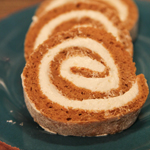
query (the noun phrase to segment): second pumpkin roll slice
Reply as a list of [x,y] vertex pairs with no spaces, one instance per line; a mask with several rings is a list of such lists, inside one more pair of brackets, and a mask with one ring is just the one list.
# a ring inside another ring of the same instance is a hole
[[117,14],[124,26],[125,27],[130,31],[130,35],[134,41],[137,35],[138,29],[138,20],[139,16],[138,9],[136,5],[133,0],[46,0],[40,5],[36,12],[35,17],[36,18],[40,17],[49,11],[60,6],[62,6],[70,2],[72,2],[76,3],[77,1],[88,2],[98,2],[98,5],[102,5],[100,4],[103,3],[107,4],[109,8],[113,9]]
[[66,31],[72,28],[75,28],[79,26],[91,26],[97,28],[105,29],[106,31],[111,33],[116,37],[117,41],[119,41],[123,44],[125,48],[130,54],[132,57],[133,51],[133,47],[131,38],[128,31],[123,27],[121,22],[119,18],[117,16],[116,12],[109,8],[107,4],[103,3],[102,2],[99,6],[96,2],[89,2],[77,1],[75,2],[71,1],[62,6],[57,7],[49,11],[32,23],[27,34],[25,41],[25,57],[27,61],[29,57],[32,52],[49,37],[61,31]]

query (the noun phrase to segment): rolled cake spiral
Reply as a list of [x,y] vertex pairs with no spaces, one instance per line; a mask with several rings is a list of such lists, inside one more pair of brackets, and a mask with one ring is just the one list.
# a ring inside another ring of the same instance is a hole
[[92,26],[98,28],[102,28],[113,34],[117,39],[119,41],[123,44],[126,50],[132,55],[133,51],[133,47],[131,38],[127,30],[123,28],[120,21],[117,17],[114,12],[110,10],[108,6],[104,4],[98,5],[94,3],[74,2],[70,1],[72,2],[66,4],[66,5],[55,8],[48,12],[38,20],[32,25],[31,26],[27,34],[25,42],[25,57],[27,61],[29,57],[32,52],[49,37],[61,31],[66,31],[72,28],[75,28],[79,26]]
[[[136,5],[133,0],[77,0],[80,1],[86,2],[90,1],[95,2],[99,2],[99,6],[102,3],[106,3],[110,6],[109,7],[111,6],[111,9],[115,10],[117,13],[124,26],[130,31],[131,36],[133,40],[135,39],[137,35],[138,25],[138,19],[139,15],[137,6]],[[44,1],[37,10],[35,15],[34,18],[38,18],[42,16],[49,11],[65,4],[75,0],[46,0],[48,1]]]
[[24,91],[25,101],[28,109],[34,119],[41,127],[50,132],[57,133],[63,135],[86,136],[96,136],[106,134],[113,134],[121,131],[132,125],[135,121],[142,107],[146,100],[149,91],[144,75],[135,75],[136,68],[128,52],[125,51],[121,43],[116,41],[115,37],[103,30],[97,28],[85,27],[73,29],[67,32],[63,32],[55,35],[41,44],[35,52],[31,54],[22,74],[22,82]]

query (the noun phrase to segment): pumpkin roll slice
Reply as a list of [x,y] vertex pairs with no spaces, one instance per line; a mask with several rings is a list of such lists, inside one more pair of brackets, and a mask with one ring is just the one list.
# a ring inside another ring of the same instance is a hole
[[47,40],[37,48],[37,50],[33,52],[27,62],[22,74],[22,83],[26,105],[31,115],[40,126],[47,131],[63,135],[84,136],[97,136],[107,134],[113,134],[128,128],[134,123],[138,116],[142,107],[146,100],[149,92],[146,80],[142,74],[137,76],[135,73],[136,69],[132,59],[121,43],[116,40],[111,34],[97,28],[85,27],[75,28],[69,31],[60,33],[53,36]]
[[27,61],[29,57],[32,52],[49,37],[61,31],[66,31],[72,28],[78,28],[78,26],[92,26],[98,28],[102,28],[113,34],[117,39],[119,41],[123,44],[125,48],[130,54],[132,56],[133,51],[133,47],[131,38],[128,31],[122,27],[122,25],[119,19],[115,14],[115,12],[110,10],[105,4],[98,5],[94,3],[72,2],[71,0],[71,2],[65,5],[52,10],[48,12],[32,25],[31,26],[26,36],[25,43],[25,57]]
[[[130,32],[132,38],[134,41],[137,35],[138,27],[138,20],[139,16],[138,9],[136,5],[133,0],[79,0],[77,1],[95,2],[99,2],[99,6],[101,3],[105,3],[109,5],[109,7],[117,12],[118,15],[123,24]],[[35,16],[32,18],[36,19],[42,16],[49,11],[56,8],[66,4],[72,1],[74,2],[74,0],[47,0],[43,2],[37,10]]]

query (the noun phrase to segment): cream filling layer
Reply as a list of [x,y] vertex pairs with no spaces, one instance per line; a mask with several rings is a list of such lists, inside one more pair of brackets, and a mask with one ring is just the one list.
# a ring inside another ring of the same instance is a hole
[[[125,21],[128,15],[128,9],[127,5],[123,2],[121,1],[123,0],[104,0],[102,1],[109,3],[107,4],[111,4],[114,8],[117,8],[115,9],[119,12],[119,16],[121,20],[121,21]],[[69,2],[74,2],[74,0],[55,0],[53,1],[48,5],[47,6],[45,9],[45,11],[40,15],[42,15],[47,12],[60,6],[67,4]],[[87,0],[85,1],[86,0],[81,0],[79,1],[88,2]],[[103,0],[98,0],[101,1]]]
[[[138,86],[137,82],[135,83],[129,91],[124,94],[117,97],[112,98],[100,99],[91,99],[80,101],[70,100],[61,94],[54,85],[50,82],[49,75],[51,71],[49,67],[50,63],[53,59],[62,49],[73,46],[84,47],[90,49],[100,55],[104,60],[106,64],[110,68],[110,72],[109,77],[103,78],[99,78],[95,83],[95,78],[91,78],[90,80],[96,84],[92,89],[92,91],[108,92],[108,90],[114,89],[118,87],[119,85],[118,69],[113,60],[109,52],[99,43],[91,39],[87,38],[74,38],[76,39],[67,40],[53,48],[48,51],[44,56],[39,67],[39,83],[42,91],[50,100],[59,104],[65,107],[66,108],[71,107],[75,109],[82,109],[95,111],[102,110],[109,110],[114,108],[115,107],[119,107],[127,103],[133,99],[135,98],[138,93]],[[81,80],[81,76],[77,75],[74,75],[76,81],[71,81],[77,86],[89,89],[91,88],[88,78],[83,77],[82,79],[85,78],[85,82],[84,80],[80,85]],[[64,78],[63,70],[64,68],[64,64],[62,64],[61,69],[61,74]],[[68,71],[70,66],[70,65],[68,65],[66,70],[67,74],[72,74]],[[64,77],[69,80],[68,75]],[[85,57],[85,63],[87,59]],[[80,63],[79,66],[83,66]],[[70,61],[69,59],[66,61]],[[73,64],[73,66],[75,65],[77,64]],[[86,64],[85,67],[87,67]],[[77,58],[72,58],[75,59]]]
[[[44,11],[46,11],[46,12],[56,8],[63,5],[67,4],[69,2],[75,2],[76,3],[78,1],[80,0],[78,0],[73,1],[75,0],[55,0],[51,1],[49,5],[48,4]],[[84,1],[86,0],[81,0],[80,1]]]
[[72,66],[79,67],[87,68],[94,71],[103,72],[105,68],[105,66],[101,63],[88,57],[89,56],[74,56],[76,57],[71,57],[64,61],[63,62],[61,65],[61,70],[65,72],[67,70],[68,73],[70,69],[68,68],[74,67]]
[[[115,72],[112,71],[110,75],[110,76],[103,78],[88,78],[81,76],[77,74],[73,74],[70,70],[71,67],[82,67],[93,70],[93,71],[97,71],[101,72],[104,71],[105,68],[104,65],[99,62],[98,62],[95,60],[93,60],[88,57],[71,57],[71,58],[63,62],[61,66],[60,71],[61,76],[72,82],[72,83],[78,87],[82,87],[88,89],[92,91],[101,91],[105,90],[106,91],[115,86],[115,83],[112,82],[112,77],[116,75]],[[109,86],[105,86],[109,84],[111,85]],[[98,48],[100,48],[99,46]],[[97,66],[97,70],[96,68]],[[115,78],[117,78],[116,76]]]
[[[69,71],[70,67],[69,63],[68,65],[67,65],[63,63],[61,64],[60,73],[62,76],[63,77],[74,83],[77,86],[83,88],[89,89],[93,91],[97,91],[106,92],[112,89],[113,88],[118,88],[119,84],[118,70],[109,52],[99,43],[91,39],[87,38],[76,38],[74,39],[65,41],[52,49],[45,55],[41,62],[40,70],[40,74],[39,78],[40,78],[41,87],[44,88],[44,91],[49,88],[43,86],[47,84],[49,80],[49,76],[47,76],[48,72],[50,72],[49,68],[49,64],[59,52],[63,49],[74,46],[83,47],[85,47],[95,52],[102,57],[106,64],[110,69],[109,74],[110,75],[104,78],[88,78],[75,74],[71,73],[71,71]],[[91,62],[95,63],[94,62],[91,58],[87,59],[87,57],[82,57],[82,61],[81,60],[81,59],[73,57],[72,61],[73,65],[72,67],[74,67],[74,63],[75,65],[77,61],[81,64],[84,59],[85,63],[89,64]],[[102,65],[99,61],[99,65],[101,65],[102,67]]]
[[79,11],[71,11],[71,12],[60,15],[47,23],[47,24],[43,26],[43,27],[40,31],[35,41],[34,48],[35,49],[46,40],[49,36],[50,34],[51,36],[52,32],[55,28],[56,27],[62,23],[71,19],[80,19],[84,17],[88,17],[92,19],[96,20],[103,24],[106,28],[108,32],[112,33],[116,38],[117,40],[121,39],[119,37],[117,26],[116,28],[111,21],[103,14],[102,13],[90,10],[83,10]]
[[117,12],[118,10],[119,16],[121,21],[125,21],[127,19],[128,15],[128,7],[126,3],[125,3],[121,0],[104,0],[104,2],[106,2],[110,4],[115,8],[116,8]]

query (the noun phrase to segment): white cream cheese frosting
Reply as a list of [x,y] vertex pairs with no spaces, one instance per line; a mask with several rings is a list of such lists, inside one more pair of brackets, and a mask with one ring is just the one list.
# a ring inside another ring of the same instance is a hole
[[119,17],[121,21],[125,21],[127,19],[128,15],[128,6],[121,0],[104,0],[104,2],[106,2],[110,4],[115,8],[116,8],[116,9],[118,12]]
[[[137,95],[139,90],[138,91],[138,86],[137,82],[135,82],[129,91],[128,91],[124,94],[117,97],[101,99],[87,99],[82,101],[72,100],[69,99],[62,95],[57,89],[51,82],[49,78],[49,76],[51,72],[50,67],[50,63],[59,52],[68,47],[75,46],[81,47],[85,47],[95,52],[102,57],[106,64],[110,68],[109,72],[109,76],[108,76],[104,78],[88,78],[77,75],[74,74],[69,71],[69,68],[72,67],[77,64],[77,66],[83,67],[87,68],[90,63],[91,62],[97,66],[101,67],[101,70],[97,70],[98,71],[103,71],[105,67],[100,63],[89,59],[91,58],[83,57],[79,58],[80,56],[76,57],[72,57],[66,60],[61,64],[60,73],[61,76],[67,79],[77,86],[89,89],[92,91],[109,92],[112,88],[115,89],[119,86],[118,68],[117,67],[115,63],[108,50],[101,44],[91,39],[87,38],[81,38],[77,38],[68,40],[56,46],[47,52],[43,57],[41,61],[41,63],[39,67],[39,82],[42,92],[53,102],[55,102],[65,107],[66,108],[71,107],[74,109],[80,109],[96,111],[103,110],[110,110],[114,108],[120,107],[128,103],[128,102],[133,100]],[[65,63],[70,62],[70,59],[74,59],[73,60],[72,64],[67,64]],[[81,60],[83,61],[84,58],[85,63],[81,64]],[[87,65],[84,64],[87,62]],[[89,69],[92,69],[90,66]],[[96,69],[93,68],[94,71]]]

